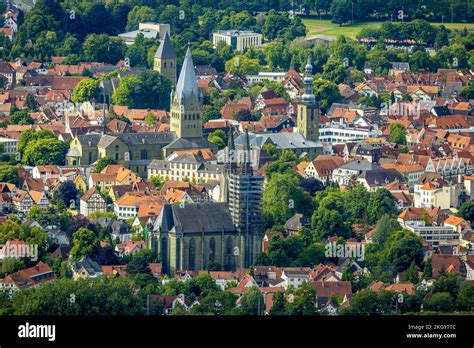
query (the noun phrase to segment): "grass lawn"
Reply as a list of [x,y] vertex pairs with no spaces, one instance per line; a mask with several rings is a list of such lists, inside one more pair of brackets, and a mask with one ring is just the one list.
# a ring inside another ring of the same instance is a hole
[[[344,35],[350,37],[355,37],[363,28],[370,27],[376,27],[380,26],[382,22],[378,21],[366,22],[355,23],[352,25],[345,25],[340,27],[339,25],[332,23],[330,19],[308,18],[302,18],[303,23],[305,24],[308,29],[308,36],[319,35],[337,36]],[[474,23],[443,23],[449,29],[454,29],[461,30],[465,27],[469,28],[474,29]],[[441,23],[434,23],[434,25],[441,25]]]

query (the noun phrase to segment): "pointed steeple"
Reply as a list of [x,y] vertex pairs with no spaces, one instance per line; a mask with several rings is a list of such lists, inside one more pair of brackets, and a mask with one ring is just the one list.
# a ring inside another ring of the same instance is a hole
[[155,57],[161,59],[175,59],[176,57],[176,53],[172,45],[171,40],[167,32],[166,31],[162,41],[157,50],[155,54]]
[[241,171],[242,175],[252,175],[253,171],[251,161],[251,154],[250,141],[248,132],[248,128],[246,128],[245,131],[245,135],[244,156],[244,161],[241,165]]
[[105,110],[106,104],[104,99],[103,108],[101,123],[102,129],[102,134],[107,134],[107,125],[106,112]]
[[175,93],[175,97],[180,101],[181,101],[186,105],[192,95],[196,99],[196,103],[199,103],[200,93],[197,82],[195,72],[193,61],[192,59],[191,46],[188,44],[187,50],[176,87]]
[[305,67],[305,75],[303,80],[304,84],[304,93],[302,96],[302,102],[307,105],[314,105],[315,103],[315,97],[313,88],[313,80],[312,71],[311,56],[308,56],[307,63]]
[[235,148],[232,126],[229,127],[228,137],[228,141],[227,158],[225,164],[226,171],[227,170],[231,172],[235,172],[237,168],[237,158]]

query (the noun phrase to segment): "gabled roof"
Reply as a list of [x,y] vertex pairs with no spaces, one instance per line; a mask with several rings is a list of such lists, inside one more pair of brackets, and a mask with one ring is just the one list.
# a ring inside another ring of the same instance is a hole
[[[79,199],[86,202],[87,201],[95,194],[99,194],[100,195],[99,191],[94,187],[92,187]],[[103,200],[102,196],[101,197]],[[104,201],[105,203],[105,200]]]
[[317,297],[324,298],[331,296],[344,296],[352,293],[352,286],[350,281],[314,281],[310,283],[315,290]]
[[235,230],[234,224],[225,204],[221,203],[199,203],[195,204],[184,204],[183,206],[166,204],[163,208],[162,212],[156,222],[155,229],[159,227],[162,232],[173,230],[184,233],[189,232],[229,232]]
[[435,278],[439,276],[444,272],[448,273],[449,272],[453,272],[460,273],[463,263],[459,256],[455,255],[445,254],[434,254],[432,257],[432,274]]

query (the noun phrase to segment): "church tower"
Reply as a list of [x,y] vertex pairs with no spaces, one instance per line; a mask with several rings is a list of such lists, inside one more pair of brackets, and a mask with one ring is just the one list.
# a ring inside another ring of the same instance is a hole
[[[234,142],[232,132],[230,132],[226,158],[224,178],[221,187],[222,193],[221,200],[225,202],[231,215],[235,228],[239,235],[239,246],[234,254],[234,263],[240,267],[250,267],[261,250],[261,243],[263,228],[263,224],[261,212],[263,184],[263,177],[259,175],[254,175],[251,160],[251,152],[248,131],[246,131],[244,149],[243,150],[235,150]],[[239,156],[238,152],[243,152]]]
[[313,90],[313,83],[311,59],[309,56],[306,67],[305,65],[304,88],[304,92],[299,101],[297,108],[297,130],[308,140],[317,141],[319,138],[318,122],[319,124],[319,108],[317,104]]
[[104,100],[103,106],[101,122],[101,133],[103,134],[107,134],[107,122],[105,106],[105,102]]
[[193,138],[203,138],[202,125],[202,94],[198,88],[191,51],[189,44],[175,90],[171,92],[170,123],[170,130],[174,132],[178,138],[182,138],[186,139]]
[[174,85],[176,84],[176,73],[177,69],[176,62],[176,54],[167,31],[165,33],[163,40],[157,50],[154,60],[154,70],[158,72],[165,77]]

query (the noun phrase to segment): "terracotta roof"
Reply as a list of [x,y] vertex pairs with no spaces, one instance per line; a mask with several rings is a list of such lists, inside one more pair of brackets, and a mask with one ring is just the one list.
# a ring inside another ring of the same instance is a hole
[[29,193],[31,197],[36,204],[39,204],[41,200],[45,194],[44,192],[40,191],[38,191],[30,190]]
[[350,281],[314,281],[310,283],[315,290],[318,297],[341,296],[352,294],[352,286]]
[[445,223],[453,225],[458,226],[464,223],[465,224],[467,223],[465,219],[455,216],[451,215],[453,216],[449,216],[444,222]]
[[462,265],[462,261],[459,256],[455,255],[445,254],[434,254],[432,257],[432,273],[434,278],[438,277],[438,276],[442,275],[443,271],[446,272],[450,271],[451,272],[459,273],[461,269]]
[[402,293],[402,292],[407,294],[409,295],[413,295],[414,293],[414,288],[413,284],[409,283],[400,283],[398,284],[393,284],[386,287],[385,290],[389,291],[393,291]]

